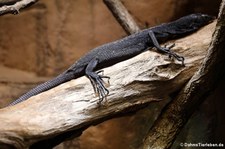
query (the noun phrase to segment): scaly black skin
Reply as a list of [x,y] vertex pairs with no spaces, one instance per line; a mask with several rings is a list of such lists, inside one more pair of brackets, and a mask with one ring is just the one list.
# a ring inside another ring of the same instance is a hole
[[90,80],[94,88],[94,91],[98,94],[100,99],[99,104],[107,96],[109,92],[103,84],[102,78],[110,78],[106,76],[99,75],[100,72],[95,72],[95,71],[115,64],[133,57],[149,49],[150,48],[155,47],[161,52],[165,53],[174,58],[184,63],[184,58],[176,54],[170,50],[171,47],[167,48],[160,47],[159,44],[166,41],[184,36],[194,32],[203,26],[213,21],[214,17],[203,14],[192,14],[181,18],[173,22],[163,24],[152,28],[146,29],[134,34],[113,42],[105,44],[96,48],[92,50],[80,59],[64,72],[58,76],[44,83],[39,85],[23,95],[9,105],[14,105],[42,92],[43,92],[61,84],[76,78],[86,75]]

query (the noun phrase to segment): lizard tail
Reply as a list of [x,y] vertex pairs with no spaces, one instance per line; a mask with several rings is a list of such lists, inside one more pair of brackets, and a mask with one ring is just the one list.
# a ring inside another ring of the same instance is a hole
[[56,86],[58,86],[58,85],[66,82],[76,78],[72,73],[66,73],[62,74],[54,78],[53,79],[39,85],[29,91],[8,105],[8,106],[12,106],[26,100],[31,97],[36,95],[40,93],[48,90]]

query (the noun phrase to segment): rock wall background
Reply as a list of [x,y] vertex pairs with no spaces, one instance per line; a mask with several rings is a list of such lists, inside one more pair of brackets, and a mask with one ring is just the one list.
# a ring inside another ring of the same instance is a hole
[[[112,41],[126,36],[124,31],[111,14],[104,4],[102,0],[68,0],[64,1],[60,0],[40,0],[38,3],[20,13],[19,15],[6,15],[0,17],[0,107],[4,107],[8,103],[35,85],[48,79],[60,73],[88,51],[93,48],[104,43]],[[150,127],[149,123],[155,119],[161,108],[167,101],[155,105],[151,105],[147,108],[132,115],[111,120],[97,126],[93,126],[85,131],[82,136],[74,140],[59,145],[56,149],[72,149],[76,148],[85,149],[132,149],[136,148],[140,145],[144,135]],[[142,28],[150,27],[159,24],[173,20],[187,14],[200,12],[213,15],[217,15],[219,7],[220,0],[201,0],[197,1],[193,0],[138,0],[121,0]]]

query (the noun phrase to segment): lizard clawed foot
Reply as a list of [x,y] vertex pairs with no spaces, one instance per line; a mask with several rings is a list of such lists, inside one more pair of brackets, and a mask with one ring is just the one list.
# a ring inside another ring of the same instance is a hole
[[171,58],[173,57],[177,60],[182,62],[182,65],[184,65],[184,57],[179,55],[172,51],[171,50],[175,45],[175,43],[173,43],[173,44],[167,47],[167,45],[166,45],[163,47],[161,47],[160,51],[162,51],[168,54],[170,59]]
[[169,56],[170,57],[174,57],[176,60],[181,61],[183,66],[185,66],[184,61],[184,57],[177,54],[171,51],[170,52],[169,54],[168,52]]
[[103,78],[107,78],[109,81],[110,77],[102,75],[100,75],[98,74],[104,72],[101,70],[97,72],[96,73],[94,72],[88,75],[88,77],[90,80],[94,90],[95,94],[97,94],[99,96],[99,100],[98,104],[102,104],[101,103],[105,98],[106,100],[106,98],[109,93],[108,89],[106,88],[104,84],[106,83],[104,82]]
[[154,32],[150,30],[149,32],[149,36],[152,41],[152,42],[154,46],[159,52],[166,53],[171,57],[173,57],[179,61],[183,62],[182,63],[183,66],[184,64],[184,57],[181,56],[176,54],[177,53],[172,52],[171,49],[176,45],[174,44],[170,45],[172,46],[166,47],[168,46],[162,47],[160,46],[155,36]]
[[106,76],[103,75],[104,71],[102,70],[100,70],[96,72],[94,70],[96,67],[99,61],[97,58],[95,58],[91,60],[88,64],[85,70],[85,73],[86,75],[89,79],[93,87],[95,94],[97,94],[99,96],[99,100],[98,104],[100,105],[103,100],[106,99],[106,98],[109,93],[108,89],[103,85],[105,84],[103,78],[107,78],[109,81],[110,77]]

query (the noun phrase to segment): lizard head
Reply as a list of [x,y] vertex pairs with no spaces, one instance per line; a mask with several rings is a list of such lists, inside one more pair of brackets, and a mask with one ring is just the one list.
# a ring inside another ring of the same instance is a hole
[[193,29],[197,29],[208,24],[212,22],[215,18],[216,17],[205,14],[198,13],[194,14],[191,14],[181,18],[176,21],[179,21],[182,26],[186,26],[186,28]]

